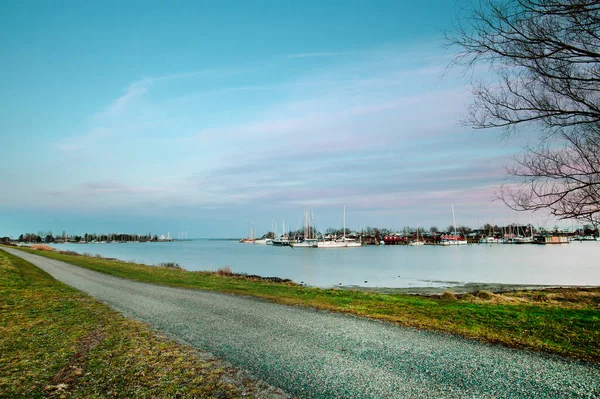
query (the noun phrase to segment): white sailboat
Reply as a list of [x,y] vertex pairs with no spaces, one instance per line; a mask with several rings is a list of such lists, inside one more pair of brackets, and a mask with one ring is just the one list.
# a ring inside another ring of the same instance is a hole
[[319,241],[317,244],[317,248],[353,248],[362,246],[361,242],[355,241],[357,240],[352,240],[346,237],[346,207],[344,204],[344,214],[343,221],[344,219],[343,230],[343,235],[342,239],[338,240],[328,241]]
[[425,244],[426,243],[422,240],[419,240],[419,228],[417,224],[416,236],[416,240],[409,243],[410,246],[421,246]]
[[462,237],[458,234],[457,233],[456,228],[456,224],[453,203],[452,206],[452,211],[454,231],[453,234],[444,236],[442,238],[441,245],[447,246],[454,245],[464,245],[468,244],[467,240],[462,239]]
[[[301,241],[297,242],[290,243],[290,246],[297,247],[312,248],[317,247],[318,241],[317,239],[310,236],[314,235],[314,217],[312,217],[309,211],[305,209],[304,216],[304,237]],[[313,233],[311,234],[311,228]],[[312,218],[312,223],[310,222]]]
[[265,240],[265,244],[268,245],[273,245],[273,241],[277,236],[276,231],[277,229],[276,224],[273,219],[272,222],[272,238],[268,238]]
[[496,237],[495,239],[494,225],[494,221],[492,218],[491,231],[492,232],[488,231],[488,236],[484,237],[482,237],[479,241],[480,244],[496,244],[500,243],[498,239]]

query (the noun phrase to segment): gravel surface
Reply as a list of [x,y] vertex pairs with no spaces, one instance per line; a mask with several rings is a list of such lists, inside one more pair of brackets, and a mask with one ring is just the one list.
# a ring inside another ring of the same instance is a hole
[[65,263],[10,249],[5,250],[27,260],[64,282],[99,299],[128,316],[148,323],[157,329],[193,346],[210,353],[295,396],[307,398],[600,398],[600,365],[568,360],[562,358],[476,342],[447,334],[416,330],[356,317],[296,307],[277,305],[253,298],[145,284],[98,273]]

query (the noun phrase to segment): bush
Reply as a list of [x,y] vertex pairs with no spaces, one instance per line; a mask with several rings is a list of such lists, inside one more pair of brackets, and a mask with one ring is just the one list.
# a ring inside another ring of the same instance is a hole
[[183,266],[182,268],[178,263],[174,262],[162,262],[164,263],[160,263],[159,266],[171,269],[182,270],[183,270]]
[[449,291],[444,291],[440,298],[440,299],[445,300],[457,300],[457,296],[453,292]]

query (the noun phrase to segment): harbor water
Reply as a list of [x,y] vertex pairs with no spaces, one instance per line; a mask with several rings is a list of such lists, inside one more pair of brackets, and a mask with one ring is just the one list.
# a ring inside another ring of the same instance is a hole
[[85,244],[54,244],[58,250],[67,250],[154,265],[166,262],[175,262],[188,270],[215,270],[228,266],[236,273],[254,274],[266,277],[288,278],[296,282],[318,287],[347,286],[405,288],[416,287],[448,287],[470,283],[478,283],[540,285],[600,285],[600,242],[577,242],[561,245],[472,245],[447,247],[437,246],[372,246],[357,248],[326,249],[279,247],[241,243],[225,240],[193,240],[169,242]]

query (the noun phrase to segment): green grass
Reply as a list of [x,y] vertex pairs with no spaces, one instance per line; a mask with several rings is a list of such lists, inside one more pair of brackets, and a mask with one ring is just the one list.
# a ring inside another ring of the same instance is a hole
[[242,397],[243,391],[252,393],[254,388],[245,381],[234,386],[227,370],[217,360],[201,360],[192,349],[172,342],[148,329],[144,324],[126,319],[90,297],[57,281],[47,274],[29,263],[0,250],[0,398],[146,398],[150,397],[173,398],[207,398],[211,397],[226,398]]
[[77,256],[44,251],[28,251],[112,275],[145,282],[258,297],[281,304],[296,305],[347,313],[398,323],[402,325],[457,334],[484,341],[499,343],[512,347],[532,349],[588,360],[600,361],[600,289],[578,290],[554,290],[510,293],[501,295],[484,292],[474,295],[446,295],[441,298],[395,294],[384,294],[336,289],[322,289],[306,287],[291,283],[277,283],[237,276],[224,276],[211,272],[193,272],[84,256]]

